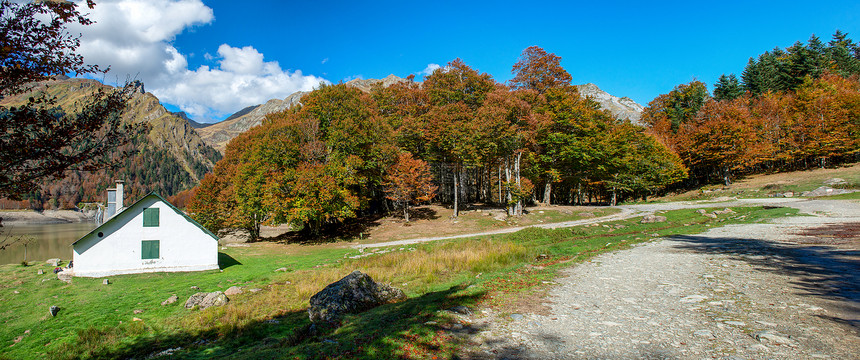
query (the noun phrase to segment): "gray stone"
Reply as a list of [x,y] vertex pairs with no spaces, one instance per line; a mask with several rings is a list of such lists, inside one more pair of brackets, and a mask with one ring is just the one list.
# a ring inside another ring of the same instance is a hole
[[50,306],[49,310],[49,314],[53,317],[57,315],[60,309],[58,306]]
[[211,293],[202,292],[196,293],[187,300],[185,304],[185,308],[190,309],[196,306],[201,310],[214,306],[223,306],[229,302],[229,298],[221,291],[209,292]]
[[71,283],[72,281],[73,274],[69,271],[61,271],[57,273],[57,275],[58,279],[67,283]]
[[837,185],[843,185],[847,184],[847,181],[841,178],[830,178],[832,179],[828,179],[823,182],[824,185],[832,186]]
[[103,285],[109,285],[110,283],[109,279],[104,279],[103,281]]
[[45,272],[41,269],[40,268],[37,272],[37,275],[43,275],[44,273]]
[[814,190],[801,193],[801,196],[809,197],[826,196],[844,194],[853,192],[853,190],[839,189],[835,189],[827,186],[823,186]]
[[237,295],[243,293],[243,292],[240,287],[236,286],[231,286],[231,287],[226,290],[225,290],[224,294],[230,296]]
[[783,345],[794,345],[794,341],[788,337],[777,332],[772,330],[763,330],[765,331],[760,331],[753,334],[753,337],[760,342],[765,343],[771,343]]
[[258,288],[253,288],[248,290],[252,293],[256,293],[261,291],[264,289]]
[[310,321],[315,322],[321,321],[336,322],[345,314],[358,313],[384,304],[407,299],[402,290],[386,284],[377,283],[369,276],[359,271],[355,271],[336,282],[328,285],[322,290],[311,297],[308,310]]
[[62,260],[58,258],[54,258],[46,260],[46,263],[51,264],[51,266],[59,266],[60,263],[62,263]]
[[641,223],[651,223],[664,222],[668,220],[665,216],[661,216],[652,214],[649,214],[642,217]]
[[465,315],[470,316],[473,314],[472,310],[465,306],[456,306],[451,308],[450,307],[449,311],[462,315]]
[[140,309],[135,309],[134,311],[133,309],[133,314],[139,314],[144,312],[144,310]]
[[711,218],[717,218],[717,215],[712,213],[706,213],[701,215],[703,215],[703,216]]
[[517,313],[513,314],[512,314],[509,316],[511,320],[515,321],[519,321],[524,319],[524,316],[520,314],[515,314]]
[[287,272],[289,271],[286,267],[283,267],[276,269],[275,272]]
[[713,214],[718,215],[735,213],[734,211],[729,208],[725,208],[724,210],[719,210],[713,211]]
[[698,209],[696,212],[702,215],[706,214],[708,212],[704,209]]
[[712,332],[712,331],[705,329],[701,330],[698,330],[694,332],[694,335],[698,336],[703,337],[713,338],[714,336]]
[[166,300],[161,303],[162,306],[168,305],[174,303],[178,300],[178,296],[175,294],[174,294],[171,296]]

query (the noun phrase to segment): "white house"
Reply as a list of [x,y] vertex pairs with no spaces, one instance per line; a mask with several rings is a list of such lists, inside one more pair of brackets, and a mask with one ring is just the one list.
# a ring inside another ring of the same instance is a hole
[[122,274],[156,272],[196,271],[218,269],[218,238],[195,221],[154,192],[147,195],[127,208],[122,208],[122,185],[118,182],[117,201],[117,213],[95,229],[73,243],[73,270],[75,276],[88,277],[99,277]]

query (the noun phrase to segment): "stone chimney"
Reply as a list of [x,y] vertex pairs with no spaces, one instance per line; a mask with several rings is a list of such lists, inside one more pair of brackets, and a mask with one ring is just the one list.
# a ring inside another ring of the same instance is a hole
[[106,221],[112,217],[117,213],[123,209],[124,205],[124,197],[123,180],[116,180],[116,184],[115,188],[111,188],[107,189],[107,198],[106,209],[104,215],[103,221]]

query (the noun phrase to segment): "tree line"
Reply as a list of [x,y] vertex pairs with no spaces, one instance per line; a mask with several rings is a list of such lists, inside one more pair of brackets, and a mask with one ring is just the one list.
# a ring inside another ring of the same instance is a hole
[[481,203],[504,207],[510,215],[520,215],[526,203],[580,204],[589,201],[615,202],[624,198],[650,195],[686,177],[687,171],[678,156],[639,126],[615,118],[591,99],[582,98],[571,82],[570,74],[560,66],[561,58],[540,48],[528,47],[513,67],[514,78],[506,85],[456,59],[426,77],[423,83],[414,82],[414,77],[387,87],[377,86],[368,93],[341,84],[325,85],[303,97],[300,106],[268,116],[262,124],[233,139],[212,173],[204,178],[189,201],[188,210],[200,222],[212,230],[230,227],[247,228],[253,237],[258,237],[260,225],[289,224],[313,233],[364,214],[390,211],[394,205],[405,208],[415,201],[433,200],[452,206],[456,217],[464,204]]
[[734,177],[757,173],[800,170],[816,166],[820,167],[858,160],[860,147],[860,46],[838,30],[826,45],[813,35],[805,45],[799,42],[785,49],[776,48],[748,61],[740,80],[733,74],[721,76],[714,86],[713,97],[709,94],[704,83],[696,81],[676,86],[671,92],[658,96],[645,109],[642,119],[650,128],[650,132],[678,153],[690,171],[689,185],[719,181],[728,186]]

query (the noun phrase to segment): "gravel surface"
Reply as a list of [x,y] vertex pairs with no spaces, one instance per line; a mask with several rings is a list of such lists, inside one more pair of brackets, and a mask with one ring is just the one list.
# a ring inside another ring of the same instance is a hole
[[[666,238],[602,256],[564,271],[548,296],[549,314],[500,314],[489,311],[462,318],[470,330],[462,332],[467,343],[462,358],[488,359],[860,359],[860,237],[860,204],[854,202],[787,199],[765,199],[760,201],[744,200],[736,204],[769,202],[797,208],[809,215],[777,219],[771,223],[725,226],[701,234]],[[637,213],[699,205],[675,203],[626,207]],[[722,203],[709,206],[727,206]]]

